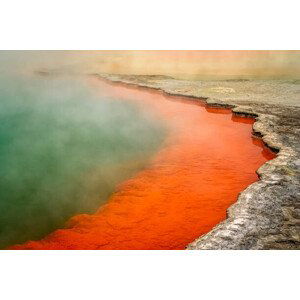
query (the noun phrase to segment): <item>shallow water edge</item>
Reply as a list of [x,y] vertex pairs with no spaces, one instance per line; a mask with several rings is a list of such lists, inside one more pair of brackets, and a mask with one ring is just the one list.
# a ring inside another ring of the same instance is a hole
[[233,113],[238,115],[254,117],[256,121],[253,126],[254,135],[261,137],[264,143],[271,149],[279,153],[276,158],[266,163],[257,170],[260,180],[252,184],[239,195],[237,202],[230,207],[227,212],[227,219],[216,226],[208,233],[200,237],[186,247],[191,250],[205,249],[300,249],[300,148],[299,144],[300,136],[300,108],[287,106],[253,102],[248,102],[246,107],[243,101],[225,101],[190,95],[194,92],[185,91],[181,93],[176,90],[177,80],[170,79],[164,80],[151,78],[151,82],[147,81],[147,76],[132,76],[128,77],[120,75],[94,75],[100,78],[117,82],[161,90],[167,94],[184,96],[188,93],[192,98],[199,98],[204,101],[210,106],[230,107]]

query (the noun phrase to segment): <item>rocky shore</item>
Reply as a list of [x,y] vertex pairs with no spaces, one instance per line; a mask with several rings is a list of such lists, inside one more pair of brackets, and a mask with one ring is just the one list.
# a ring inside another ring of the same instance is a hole
[[161,90],[170,95],[177,95],[198,98],[203,101],[209,106],[227,107],[231,108],[234,114],[254,117],[256,121],[253,127],[253,134],[263,140],[265,144],[278,154],[276,158],[266,163],[257,170],[260,180],[254,183],[240,193],[236,203],[227,210],[227,219],[216,226],[208,233],[200,237],[186,247],[189,249],[300,249],[300,80],[226,80],[204,81],[196,80],[192,81],[175,79],[167,76],[145,75],[121,75],[93,74],[102,79]]

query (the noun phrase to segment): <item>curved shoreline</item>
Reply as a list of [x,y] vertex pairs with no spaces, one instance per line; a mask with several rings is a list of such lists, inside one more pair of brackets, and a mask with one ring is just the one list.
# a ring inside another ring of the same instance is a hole
[[92,78],[88,81],[95,92],[103,97],[111,97],[134,103],[139,110],[164,123],[168,132],[164,145],[153,156],[147,167],[118,185],[106,204],[101,206],[96,212],[90,215],[79,214],[72,217],[63,227],[36,241],[28,241],[24,244],[11,246],[11,249],[135,249],[183,250],[189,242],[208,232],[217,224],[225,219],[227,208],[236,201],[239,192],[259,178],[255,172],[264,162],[275,157],[263,145],[261,141],[250,135],[254,119],[234,117],[229,109],[207,108],[202,101],[186,99],[185,97],[167,96],[161,92],[118,84]]
[[173,88],[166,88],[158,81],[174,81],[174,78],[155,79],[155,76],[150,76],[155,84],[147,82],[147,76],[134,76],[93,74],[95,76],[113,82],[160,90],[168,95],[190,97],[203,100],[209,106],[231,108],[233,114],[256,118],[253,127],[253,134],[261,138],[268,147],[278,153],[276,158],[267,162],[256,171],[260,180],[252,184],[240,193],[236,203],[229,207],[226,220],[218,224],[209,232],[188,245],[186,249],[300,249],[300,147],[299,143],[300,137],[300,108],[292,105],[293,111],[289,107],[251,102],[246,106],[238,101],[224,101],[208,97],[203,97],[186,92],[180,92]]

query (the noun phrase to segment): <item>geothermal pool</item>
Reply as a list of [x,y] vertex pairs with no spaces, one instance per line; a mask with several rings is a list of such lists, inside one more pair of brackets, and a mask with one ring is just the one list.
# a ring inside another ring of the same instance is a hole
[[[133,168],[113,183],[105,198],[105,203],[98,200],[98,210],[91,214],[72,211],[74,216],[65,223],[64,228],[58,229],[38,240],[12,246],[11,249],[184,249],[186,245],[201,235],[206,233],[226,217],[226,209],[237,200],[239,192],[258,179],[255,171],[266,161],[273,158],[274,154],[264,147],[261,141],[252,137],[252,119],[233,116],[230,110],[213,108],[208,108],[200,101],[182,97],[168,96],[158,91],[127,86],[120,84],[112,84],[92,78],[89,83],[91,89],[96,93],[93,105],[98,105],[105,99],[111,99],[113,106],[114,100],[120,105],[133,107],[137,110],[128,118],[115,120],[120,128],[127,127],[133,117],[139,119],[137,131],[132,135],[136,138],[127,142],[133,145],[130,158],[126,157],[119,165],[126,167],[131,162],[142,161],[138,168]],[[96,171],[91,177],[86,172],[84,181],[102,182]],[[118,151],[122,145],[115,144],[107,151]],[[121,170],[107,167],[113,173],[117,173]],[[89,137],[89,129],[83,132]],[[93,132],[93,138],[97,137],[97,132]]]

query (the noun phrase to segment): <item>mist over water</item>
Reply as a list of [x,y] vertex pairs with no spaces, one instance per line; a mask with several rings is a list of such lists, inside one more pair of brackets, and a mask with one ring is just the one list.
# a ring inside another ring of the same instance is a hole
[[61,227],[71,216],[80,213],[93,213],[112,193],[118,183],[131,176],[138,170],[145,167],[151,156],[158,148],[164,139],[165,129],[163,124],[138,110],[133,104],[99,95],[81,78],[44,77],[35,75],[25,76],[9,76],[1,75],[0,82],[0,248],[32,239],[38,239],[57,228]]

